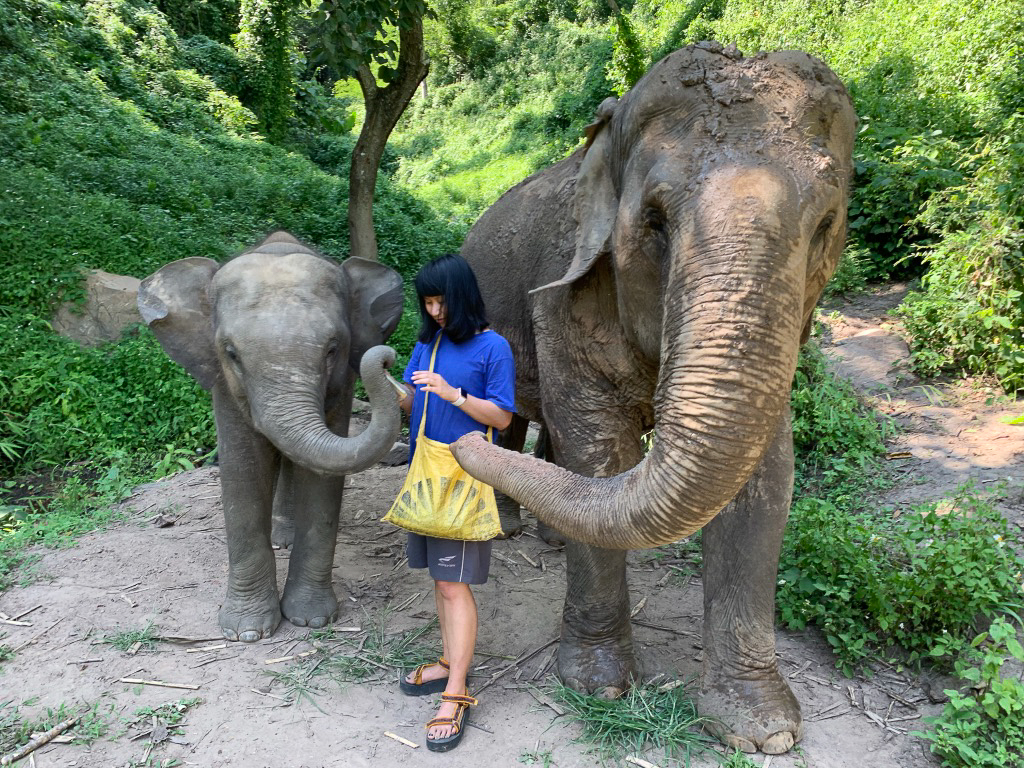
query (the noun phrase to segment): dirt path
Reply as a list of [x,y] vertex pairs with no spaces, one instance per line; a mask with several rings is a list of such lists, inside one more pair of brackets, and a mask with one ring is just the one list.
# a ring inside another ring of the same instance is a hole
[[[423,748],[423,723],[433,715],[433,697],[409,698],[397,693],[394,673],[366,663],[370,679],[341,686],[330,679],[331,660],[422,625],[433,614],[426,576],[410,573],[402,561],[402,536],[377,522],[399,489],[406,468],[382,466],[350,478],[339,541],[334,585],[345,607],[338,623],[350,644],[328,643],[336,654],[300,656],[315,649],[306,631],[284,624],[271,640],[252,645],[222,644],[216,625],[227,566],[216,468],[204,468],[137,489],[130,501],[130,522],[82,538],[75,548],[44,553],[36,583],[0,594],[0,611],[9,616],[25,614],[22,625],[0,624],[3,645],[21,649],[0,667],[0,702],[33,716],[60,705],[95,705],[116,727],[92,744],[50,744],[34,753],[36,767],[174,765],[316,768],[322,766],[593,766],[600,760],[575,741],[580,731],[529,690],[548,673],[564,592],[564,558],[535,537],[532,518],[522,538],[496,543],[491,582],[476,592],[482,612],[474,691],[526,653],[537,652],[486,687],[463,744],[455,752],[437,756]],[[884,314],[901,296],[899,287],[835,307],[822,344],[843,372],[904,427],[889,449],[906,452],[899,485],[878,503],[900,505],[939,498],[971,478],[987,489],[1011,478],[1001,508],[1019,526],[1024,520],[1024,430],[999,421],[1023,408],[985,401],[996,395],[971,382],[922,386],[900,368],[907,350]],[[924,683],[884,669],[871,679],[844,679],[835,669],[830,652],[815,632],[779,632],[779,656],[807,718],[801,748],[784,757],[753,756],[759,766],[776,768],[921,768],[938,764],[909,732],[941,707],[929,700]],[[680,551],[631,553],[629,579],[636,612],[634,630],[646,677],[687,678],[699,669],[701,599],[699,579]],[[122,652],[102,639],[149,626],[163,639],[150,649]],[[139,712],[168,704],[187,710],[178,736]],[[128,678],[196,686],[193,690],[127,682]],[[653,752],[644,757],[664,768],[671,764]],[[281,552],[279,578],[283,582],[288,554]],[[422,641],[439,644],[435,628]],[[422,746],[407,747],[388,732]],[[308,695],[287,701],[301,687]]]

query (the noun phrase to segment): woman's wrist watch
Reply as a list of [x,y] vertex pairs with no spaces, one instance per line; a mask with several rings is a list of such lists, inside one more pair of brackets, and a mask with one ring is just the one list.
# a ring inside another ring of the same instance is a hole
[[458,390],[459,395],[456,400],[452,401],[451,404],[456,407],[461,407],[465,402],[467,397],[467,393],[465,387],[459,387]]

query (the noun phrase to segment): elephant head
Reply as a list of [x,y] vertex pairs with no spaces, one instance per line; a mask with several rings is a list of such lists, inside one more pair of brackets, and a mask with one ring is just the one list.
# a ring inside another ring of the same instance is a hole
[[[400,414],[384,372],[394,361],[394,350],[380,345],[390,336],[401,316],[403,297],[400,275],[382,264],[353,257],[339,265],[315,253],[286,232],[275,232],[257,247],[223,264],[204,258],[189,258],[170,263],[141,282],[138,301],[140,313],[170,357],[183,366],[205,388],[233,403],[242,417],[295,463],[321,473],[336,475],[359,471],[375,463],[392,445],[400,427]],[[354,438],[341,437],[331,429],[332,414],[347,407],[356,370],[360,372],[372,405],[372,419],[366,430]]]
[[[614,477],[591,478],[487,445],[473,434],[458,441],[452,451],[470,473],[515,498],[545,522],[577,540],[598,546],[625,549],[656,546],[684,537],[705,525],[737,494],[762,459],[786,408],[800,344],[809,333],[813,309],[843,250],[856,118],[846,89],[824,64],[803,53],[783,52],[745,58],[714,44],[699,44],[673,53],[652,68],[619,102],[605,102],[575,180],[576,240],[572,262],[562,278],[532,291],[534,330],[551,327],[550,306],[574,302],[594,275],[612,273],[614,297],[607,299],[640,369],[657,372],[635,386],[648,392],[655,434],[648,454],[632,469]],[[588,408],[567,398],[544,408]],[[572,330],[559,330],[572,345]]]

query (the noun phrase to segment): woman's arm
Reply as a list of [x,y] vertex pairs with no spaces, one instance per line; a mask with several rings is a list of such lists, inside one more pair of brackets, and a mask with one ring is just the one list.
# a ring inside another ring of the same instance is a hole
[[[467,394],[465,401],[457,406],[472,418],[482,424],[501,430],[505,428],[510,424],[513,413],[503,409],[491,401]],[[453,403],[460,398],[460,390],[448,384],[440,374],[428,371],[417,371],[412,374],[411,379],[414,385],[434,394],[449,403]],[[410,409],[412,400],[411,396],[401,403],[404,410],[408,401]]]

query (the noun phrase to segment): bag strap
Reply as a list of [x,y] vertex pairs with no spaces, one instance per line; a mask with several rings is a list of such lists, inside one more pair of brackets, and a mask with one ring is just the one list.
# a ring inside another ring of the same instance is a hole
[[[422,414],[418,432],[418,438],[424,435],[427,405],[430,392],[424,392],[424,402]],[[428,371],[433,372],[437,352],[443,331],[439,330],[432,351]],[[487,441],[493,443],[493,428],[488,425],[487,432]]]

